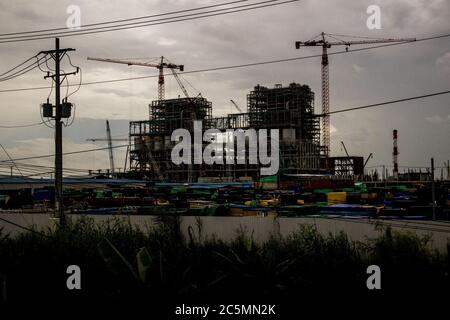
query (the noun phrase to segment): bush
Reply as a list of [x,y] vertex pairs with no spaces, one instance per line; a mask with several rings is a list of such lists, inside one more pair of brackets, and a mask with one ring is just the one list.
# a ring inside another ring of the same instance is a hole
[[[274,237],[262,244],[257,244],[246,231],[241,229],[234,241],[228,243],[212,238],[194,237],[191,229],[187,240],[181,235],[179,217],[164,217],[156,226],[144,232],[126,220],[118,218],[97,224],[90,218],[81,218],[68,224],[64,229],[48,229],[43,232],[26,232],[12,238],[0,233],[0,298],[9,300],[71,298],[116,300],[123,299],[149,299],[169,301],[176,300],[233,298],[238,299],[286,299],[302,296],[320,297],[327,296],[368,295],[373,294],[366,288],[366,267],[372,264],[380,265],[382,272],[382,294],[399,294],[416,295],[434,293],[448,295],[450,286],[448,281],[449,263],[448,254],[441,254],[427,248],[428,238],[421,238],[413,234],[395,232],[386,228],[380,237],[363,244],[350,241],[344,233],[322,236],[314,227],[304,226],[286,238]],[[66,267],[73,264],[80,266],[82,274],[82,290],[67,290],[66,285]]]

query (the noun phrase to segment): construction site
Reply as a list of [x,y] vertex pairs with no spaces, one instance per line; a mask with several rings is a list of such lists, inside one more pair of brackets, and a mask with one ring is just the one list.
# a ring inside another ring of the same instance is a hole
[[[130,302],[148,317],[154,319],[298,319],[310,309],[316,318],[324,311],[331,314],[359,312],[358,306],[407,310],[412,308],[397,301],[400,296],[430,310],[445,304],[438,301],[450,297],[450,85],[450,1],[302,1],[298,0],[118,1],[1,1],[0,86],[2,112],[0,118],[0,304],[38,302],[39,310],[68,303],[79,311],[85,303],[111,302],[101,312],[123,308]],[[431,309],[424,298],[433,297]]]
[[[392,171],[383,166],[380,171],[367,169],[367,164],[374,155],[350,155],[344,142],[340,141],[346,156],[331,154],[330,145],[330,94],[328,49],[333,46],[348,46],[358,44],[394,43],[414,41],[414,39],[383,39],[344,41],[330,41],[323,32],[318,38],[304,42],[296,41],[294,47],[318,47],[322,49],[321,62],[321,111],[316,110],[316,94],[308,84],[294,82],[270,86],[257,84],[246,94],[246,106],[242,107],[230,99],[237,112],[219,116],[211,101],[199,94],[189,94],[183,77],[184,65],[176,64],[163,57],[157,58],[157,63],[87,57],[92,61],[156,68],[158,72],[157,83],[157,99],[148,104],[148,118],[129,122],[124,172],[118,172],[115,165],[110,126],[106,120],[107,139],[94,139],[108,142],[110,168],[105,170],[89,170],[88,176],[62,177],[62,171],[52,179],[23,179],[13,176],[2,179],[3,190],[0,194],[0,210],[28,210],[32,212],[60,211],[59,216],[63,216],[63,208],[74,213],[153,214],[248,216],[338,216],[423,219],[449,219],[449,188],[450,161],[447,167],[447,179],[443,174],[443,166],[440,181],[434,177],[434,162],[425,172],[412,170],[399,172],[398,130],[392,129]],[[194,145],[189,140],[188,155],[210,148],[211,139],[205,139],[205,133],[214,131],[213,140],[226,143],[221,152],[239,155],[231,161],[211,161],[177,162],[173,160],[173,151],[178,143],[173,134],[180,129],[190,137],[194,136]],[[254,161],[256,152],[251,146],[265,150],[266,156],[277,157],[277,166],[273,174],[262,174],[268,163]],[[169,74],[184,95],[173,98],[165,97],[166,78]],[[239,153],[238,132],[243,134],[244,153]],[[47,102],[42,106],[50,109],[45,114],[51,118],[53,106]],[[262,132],[268,135],[261,141]],[[255,135],[247,135],[252,129]]]
[[212,103],[203,97],[171,99],[159,101],[153,101],[150,107],[150,120],[130,122],[130,170],[138,176],[158,181],[196,181],[200,178],[231,180],[240,179],[258,179],[259,165],[249,164],[247,153],[246,164],[183,165],[177,166],[171,162],[171,153],[174,143],[171,139],[171,133],[178,128],[184,128],[192,132],[193,120],[200,120],[204,131],[213,128],[223,131],[242,129],[280,129],[280,160],[281,164],[279,174],[296,174],[305,173],[316,174],[325,172],[325,168],[321,167],[322,149],[320,143],[319,119],[314,113],[314,94],[307,85],[292,83],[285,87],[279,84],[273,88],[269,88],[258,85],[247,96],[247,112],[229,114],[223,117],[212,117]]
[[[365,162],[363,156],[350,156],[342,141],[346,156],[333,157],[330,153],[330,102],[328,49],[334,46],[343,46],[348,49],[350,45],[406,42],[416,40],[411,38],[397,39],[382,39],[346,41],[329,41],[328,34],[323,33],[318,37],[304,42],[295,41],[296,50],[302,47],[320,47],[322,51],[321,72],[321,113],[315,113],[315,94],[307,84],[291,83],[287,85],[276,84],[272,87],[257,85],[247,95],[247,106],[243,109],[230,99],[238,112],[219,117],[213,117],[213,105],[200,94],[191,98],[177,72],[184,70],[184,65],[177,65],[162,57],[158,64],[149,64],[138,62],[97,58],[88,58],[89,60],[157,68],[159,72],[158,85],[158,99],[149,104],[149,119],[130,122],[129,132],[128,165],[128,177],[148,179],[154,181],[190,182],[211,180],[216,181],[239,181],[258,180],[259,165],[249,163],[247,153],[245,164],[216,164],[174,165],[170,159],[171,151],[175,143],[171,139],[172,132],[182,127],[193,133],[193,121],[202,121],[202,130],[217,129],[222,131],[233,130],[264,129],[268,130],[275,129],[279,130],[279,163],[278,179],[296,175],[327,175],[336,177],[364,179],[364,169],[372,154],[368,155]],[[173,75],[185,97],[174,99],[165,99],[165,86],[164,72],[167,68]],[[399,177],[394,171],[393,177]]]

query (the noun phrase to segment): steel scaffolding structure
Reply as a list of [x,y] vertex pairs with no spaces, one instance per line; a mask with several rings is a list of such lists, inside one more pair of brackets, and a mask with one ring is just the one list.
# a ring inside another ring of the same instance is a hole
[[171,135],[173,131],[179,128],[184,128],[192,132],[194,120],[201,120],[204,130],[210,128],[212,109],[212,104],[203,97],[195,98],[183,98],[153,101],[149,106],[150,119],[145,121],[134,121],[130,122],[129,132],[130,140],[130,170],[135,172],[142,177],[146,177],[157,180],[186,180],[190,179],[190,171],[194,170],[198,171],[199,168],[189,168],[185,165],[177,166],[171,161],[171,150],[176,143],[171,140]]
[[296,173],[320,171],[320,127],[318,118],[314,114],[314,95],[309,86],[295,83],[291,83],[287,88],[276,84],[274,88],[267,88],[259,85],[247,96],[249,117],[249,126],[255,128],[276,128],[280,129],[280,160],[282,173]]
[[[218,164],[208,165],[202,164],[176,165],[170,160],[171,151],[176,142],[171,142],[171,134],[175,129],[184,128],[193,133],[193,120],[202,120],[202,131],[212,128],[222,131],[228,130],[267,129],[279,129],[280,169],[278,174],[320,173],[320,127],[319,120],[314,114],[314,94],[308,86],[293,83],[286,87],[277,84],[273,89],[257,85],[247,96],[247,113],[229,114],[223,117],[211,117],[212,107],[210,102],[203,98],[187,98],[153,101],[150,107],[150,119],[146,121],[136,121],[130,122],[130,170],[152,179],[171,181],[194,181],[201,177],[239,178],[244,176],[255,179],[259,177],[260,171],[259,164],[249,164],[249,156],[247,152],[245,164]],[[203,146],[209,144],[203,141]],[[268,143],[270,147],[270,137]]]

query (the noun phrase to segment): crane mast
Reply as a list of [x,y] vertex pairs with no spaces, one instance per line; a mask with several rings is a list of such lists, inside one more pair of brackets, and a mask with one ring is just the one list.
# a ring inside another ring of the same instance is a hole
[[[342,45],[346,47],[346,51],[352,45],[375,44],[389,43],[410,42],[417,40],[414,38],[399,38],[379,39],[355,40],[350,41],[337,39],[334,35],[322,32],[320,35],[320,40],[313,39],[305,42],[300,41],[296,41],[295,44],[296,49],[300,49],[302,47],[322,46],[321,72],[322,110],[321,136],[322,140],[323,154],[327,157],[329,156],[330,148],[330,96],[329,73],[329,66],[328,49],[333,46]],[[337,41],[327,41],[326,36],[336,39]],[[348,35],[343,37],[349,37]]]
[[164,76],[163,57],[161,57],[161,61],[158,67],[159,71],[158,84],[158,100],[160,101],[165,99],[165,81]]
[[329,63],[327,50],[330,45],[327,45],[323,34],[322,33],[324,45],[322,47],[322,61],[321,65],[322,79],[321,87],[322,93],[322,112],[324,116],[322,118],[322,144],[325,148],[325,155],[328,157],[330,149],[330,118],[329,114],[330,110],[330,101],[329,78]]
[[113,174],[114,176],[115,170],[114,159],[112,143],[111,134],[110,125],[108,120],[106,120],[106,129],[108,144],[109,155],[110,165],[111,174]]

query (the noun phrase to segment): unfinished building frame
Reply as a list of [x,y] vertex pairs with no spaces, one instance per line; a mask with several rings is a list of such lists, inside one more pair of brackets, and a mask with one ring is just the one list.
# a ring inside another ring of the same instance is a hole
[[223,131],[230,129],[279,129],[280,169],[278,174],[316,173],[320,172],[320,130],[319,119],[314,113],[314,94],[308,86],[293,83],[286,87],[277,84],[274,88],[269,88],[258,85],[247,95],[247,113],[229,114],[223,117],[212,117],[212,105],[204,98],[185,98],[153,101],[150,107],[150,119],[145,121],[136,121],[130,122],[130,170],[152,179],[170,181],[195,181],[200,177],[217,177],[233,179],[244,177],[259,178],[260,166],[248,163],[248,153],[246,157],[246,163],[230,165],[222,164],[204,165],[174,165],[171,160],[171,151],[176,142],[171,142],[171,133],[178,128],[184,128],[191,132],[193,131],[193,120],[202,120],[203,131],[213,128]]

